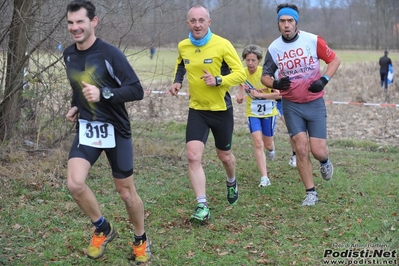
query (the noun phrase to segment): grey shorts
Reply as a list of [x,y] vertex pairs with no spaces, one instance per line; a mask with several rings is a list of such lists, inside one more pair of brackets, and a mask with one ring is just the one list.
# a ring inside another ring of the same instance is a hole
[[283,107],[284,105],[283,111],[286,123],[287,128],[291,138],[297,134],[301,132],[307,132],[310,138],[311,137],[319,138],[323,139],[327,139],[327,126],[326,122],[327,114],[325,103],[323,98],[320,98],[313,101],[305,103],[297,103],[282,99]]

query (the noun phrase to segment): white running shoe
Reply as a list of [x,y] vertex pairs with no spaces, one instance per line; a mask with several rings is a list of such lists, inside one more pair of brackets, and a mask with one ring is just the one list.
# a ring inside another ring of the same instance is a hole
[[297,168],[296,159],[296,155],[292,155],[289,161],[289,164],[290,166],[295,168],[296,166]]
[[272,161],[274,159],[275,155],[275,150],[270,151],[266,149],[266,153],[267,159],[268,160]]
[[329,162],[325,165],[321,165],[320,167],[320,171],[323,178],[324,179],[327,181],[331,180],[331,179],[333,175],[333,166],[331,162]]
[[307,192],[307,195],[305,199],[302,204],[302,206],[312,206],[316,204],[318,200],[317,192],[315,191],[313,192]]
[[264,176],[261,178],[261,181],[259,185],[259,187],[263,187],[270,186],[271,184],[271,183],[268,177]]

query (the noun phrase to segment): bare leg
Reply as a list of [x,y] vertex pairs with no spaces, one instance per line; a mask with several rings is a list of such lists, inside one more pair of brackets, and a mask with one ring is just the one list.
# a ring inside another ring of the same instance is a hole
[[267,169],[266,158],[264,150],[265,145],[262,139],[262,135],[261,131],[256,131],[251,134],[253,142],[254,148],[254,153],[255,157],[261,176],[267,176]]
[[67,185],[70,192],[75,201],[82,210],[89,216],[92,221],[98,221],[102,216],[97,199],[91,189],[87,186],[86,181],[89,171],[91,167],[90,163],[86,160],[81,158],[72,158],[68,160],[67,175]]
[[204,144],[200,141],[189,141],[186,146],[187,152],[186,150],[188,161],[188,171],[191,183],[196,197],[202,196],[206,196],[206,179],[204,171],[202,165],[202,156],[204,148]]
[[311,152],[315,159],[319,161],[324,161],[328,159],[329,153],[327,145],[327,140],[325,139],[315,138],[311,137],[310,140],[310,144]]
[[120,179],[114,178],[114,182],[117,190],[125,204],[128,215],[134,226],[136,236],[140,236],[143,235],[145,231],[144,224],[144,208],[143,203],[141,199],[136,190],[134,183],[133,176],[129,176],[128,178]]
[[236,160],[234,155],[232,154],[231,150],[225,151],[221,151],[223,150],[216,149],[217,155],[218,157],[221,161],[226,172],[226,174],[228,178],[232,178],[235,177]]
[[309,144],[307,136],[308,135],[304,132],[300,132],[292,138],[293,142],[294,142],[295,146],[297,161],[297,166],[298,172],[305,187],[305,189],[309,189],[314,187],[313,176],[313,169],[309,154]]

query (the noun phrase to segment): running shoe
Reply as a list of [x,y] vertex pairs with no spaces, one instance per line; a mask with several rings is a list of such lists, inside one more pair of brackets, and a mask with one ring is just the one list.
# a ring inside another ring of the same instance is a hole
[[289,164],[291,167],[296,167],[297,166],[296,161],[296,155],[292,155],[290,159]]
[[139,245],[137,245],[133,244],[133,261],[134,259],[136,265],[141,265],[139,264],[145,263],[150,261],[152,257],[151,248],[152,244],[150,238],[148,237],[147,236],[147,240],[143,242],[144,241],[140,241]]
[[333,175],[333,166],[331,162],[329,162],[324,165],[321,165],[320,168],[321,176],[322,174],[323,179],[327,181],[331,180],[331,179]]
[[307,192],[307,195],[305,199],[302,204],[302,206],[312,206],[316,204],[318,200],[317,192],[315,191],[311,192]]
[[103,232],[99,233],[95,231],[91,241],[91,243],[87,250],[87,256],[92,259],[97,259],[103,256],[106,250],[106,245],[114,239],[117,235],[117,233],[112,224],[110,224],[110,232],[106,236]]
[[209,209],[205,204],[201,203],[200,202],[197,206],[193,215],[191,215],[190,219],[195,219],[201,221],[207,220],[210,219],[210,213]]
[[230,186],[227,182],[227,200],[230,206],[231,205],[235,205],[237,202],[239,197],[238,190],[237,181],[235,181],[234,185]]
[[259,187],[263,187],[270,186],[271,184],[271,183],[268,177],[264,176],[261,178],[261,181],[259,185]]
[[275,150],[270,151],[266,149],[266,152],[267,160],[271,160],[270,161],[274,159],[275,155]]

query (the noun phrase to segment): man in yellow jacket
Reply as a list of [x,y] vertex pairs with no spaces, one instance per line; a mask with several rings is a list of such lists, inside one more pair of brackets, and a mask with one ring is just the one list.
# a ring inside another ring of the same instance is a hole
[[233,45],[227,40],[211,32],[210,28],[211,22],[209,12],[203,5],[196,5],[189,9],[187,16],[187,24],[190,30],[189,38],[182,40],[178,45],[178,57],[176,62],[174,82],[169,90],[172,95],[177,95],[182,86],[183,79],[187,72],[188,88],[190,96],[188,117],[186,131],[186,151],[189,165],[188,170],[190,179],[198,204],[191,219],[202,221],[210,218],[210,214],[206,194],[206,179],[202,164],[202,157],[204,149],[210,130],[212,131],[215,140],[216,152],[224,167],[226,173],[227,199],[230,205],[236,204],[238,197],[238,188],[236,178],[236,160],[231,151],[233,127],[234,129],[233,106],[229,88],[245,82],[246,77],[242,63]]

